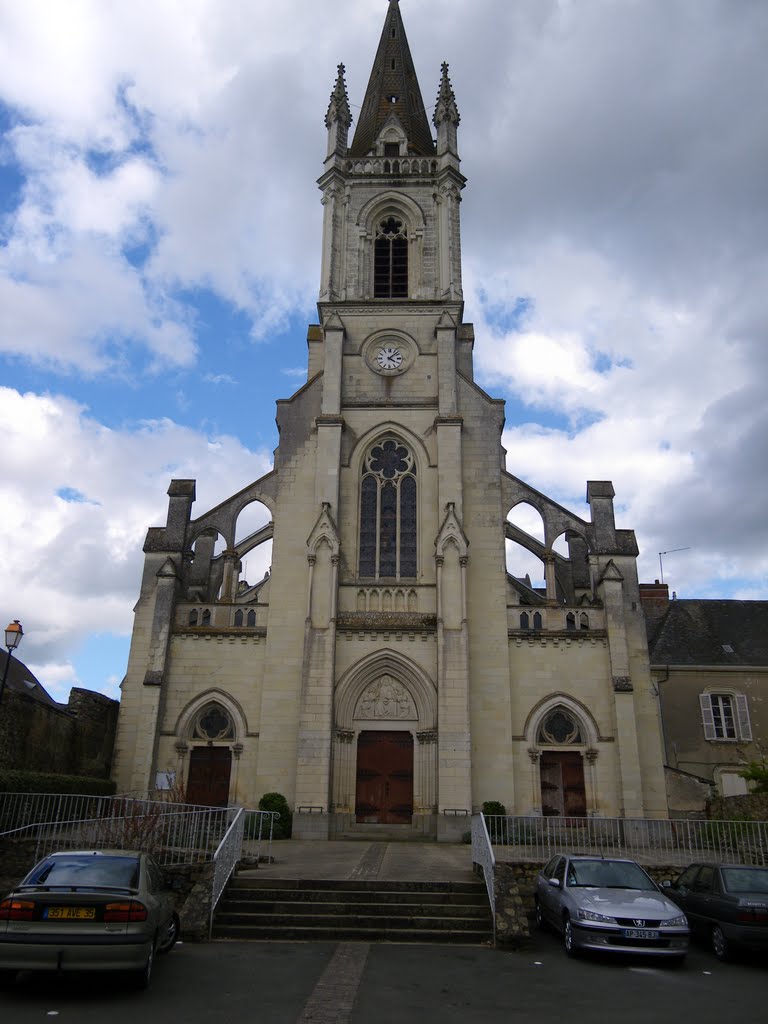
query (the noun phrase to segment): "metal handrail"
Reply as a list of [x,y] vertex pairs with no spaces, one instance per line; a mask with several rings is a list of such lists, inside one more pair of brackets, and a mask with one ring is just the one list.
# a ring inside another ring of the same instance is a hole
[[566,850],[571,853],[600,854],[628,857],[649,864],[685,866],[692,861],[731,862],[768,866],[768,821],[731,821],[688,819],[659,819],[490,815],[485,817],[490,842],[506,860],[547,860],[556,853]]
[[482,869],[492,916],[494,943],[496,934],[496,919],[495,888],[494,881],[496,861],[486,823],[484,814],[476,814],[472,816],[471,839],[472,863]]
[[245,824],[245,811],[241,808],[237,813],[216,850],[213,857],[214,869],[212,887],[208,934],[209,940],[212,934],[214,913],[220,899],[242,855],[243,836]]

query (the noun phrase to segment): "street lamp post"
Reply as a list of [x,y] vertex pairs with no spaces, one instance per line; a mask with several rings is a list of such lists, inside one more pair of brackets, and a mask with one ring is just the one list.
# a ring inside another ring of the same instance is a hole
[[0,700],[1,702],[6,682],[13,653],[19,645],[23,636],[23,628],[18,620],[14,620],[14,622],[8,625],[5,630],[5,643],[8,653],[0,686]]

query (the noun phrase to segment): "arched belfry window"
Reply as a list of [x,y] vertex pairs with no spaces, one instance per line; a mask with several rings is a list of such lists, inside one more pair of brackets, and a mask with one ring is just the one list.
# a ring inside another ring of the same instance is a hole
[[379,223],[374,245],[374,298],[408,298],[408,243],[406,227],[400,219],[390,215]]
[[416,463],[412,452],[399,439],[388,437],[373,445],[366,454],[362,469],[360,512],[359,577],[382,578],[414,577],[417,573],[416,527],[417,511]]

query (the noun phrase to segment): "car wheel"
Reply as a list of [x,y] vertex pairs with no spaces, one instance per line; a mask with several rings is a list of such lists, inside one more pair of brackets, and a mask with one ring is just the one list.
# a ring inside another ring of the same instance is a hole
[[719,925],[715,925],[712,930],[711,939],[713,951],[718,960],[723,962],[729,959],[730,951],[729,944],[727,939]]
[[146,962],[143,968],[134,975],[133,979],[133,987],[138,990],[146,990],[149,986],[151,978],[154,961],[155,947],[153,942],[150,947]]
[[160,954],[166,954],[173,948],[179,936],[180,930],[180,923],[176,914],[174,914],[168,924],[163,937],[159,942],[157,952]]
[[563,934],[563,940],[566,953],[569,957],[574,957],[578,956],[578,948],[575,942],[573,929],[569,916],[564,919]]

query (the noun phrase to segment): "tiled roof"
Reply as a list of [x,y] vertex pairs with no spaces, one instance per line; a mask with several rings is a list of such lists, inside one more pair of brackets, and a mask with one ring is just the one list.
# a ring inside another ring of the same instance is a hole
[[650,663],[657,665],[768,666],[768,601],[710,600],[671,600],[663,618],[649,624]]
[[[6,689],[26,694],[41,702],[50,706],[60,706],[48,693],[24,663],[14,656],[11,660],[6,681]],[[7,660],[9,656],[7,652],[0,648],[0,680],[5,670]]]
[[397,0],[391,0],[367,89],[358,120],[353,141],[349,151],[351,156],[364,156],[370,152],[386,120],[394,113],[400,122],[408,139],[410,151],[418,155],[431,156],[436,152]]

